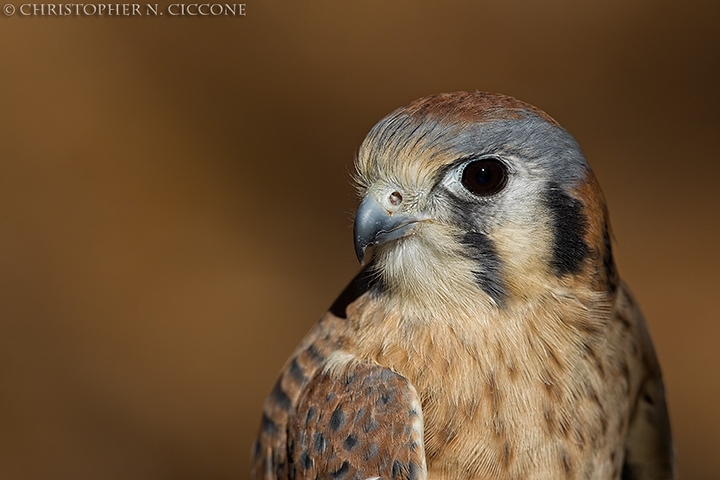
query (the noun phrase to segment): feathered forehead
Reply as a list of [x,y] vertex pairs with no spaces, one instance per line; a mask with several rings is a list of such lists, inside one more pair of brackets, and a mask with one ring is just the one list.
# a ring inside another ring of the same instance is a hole
[[376,180],[375,176],[388,177],[399,177],[406,182],[416,185],[432,177],[439,169],[463,156],[481,154],[490,150],[513,149],[528,158],[539,157],[548,153],[549,148],[563,148],[577,153],[581,163],[585,163],[574,140],[549,116],[533,106],[508,96],[481,92],[456,92],[425,97],[395,111],[376,124],[369,133],[361,146],[357,161],[358,179],[362,187]]
[[498,120],[509,120],[522,118],[527,112],[531,112],[551,123],[557,125],[557,122],[544,112],[531,105],[506,95],[483,92],[455,92],[428,96],[417,100],[404,107],[397,110],[389,116],[397,114],[405,114],[416,118],[421,121],[434,117],[451,122],[458,122],[477,123]]

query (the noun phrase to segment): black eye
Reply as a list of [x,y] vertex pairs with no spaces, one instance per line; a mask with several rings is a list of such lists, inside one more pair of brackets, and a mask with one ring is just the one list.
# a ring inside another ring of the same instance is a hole
[[465,168],[462,174],[462,184],[471,192],[477,195],[484,196],[492,195],[498,192],[504,188],[507,182],[507,170],[504,164],[497,159],[489,158],[470,162]]

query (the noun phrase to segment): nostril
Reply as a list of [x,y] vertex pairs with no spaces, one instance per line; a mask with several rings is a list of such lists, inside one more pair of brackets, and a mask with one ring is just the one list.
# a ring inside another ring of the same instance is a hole
[[403,199],[402,195],[399,192],[395,191],[389,195],[389,201],[391,205],[396,206],[400,205]]

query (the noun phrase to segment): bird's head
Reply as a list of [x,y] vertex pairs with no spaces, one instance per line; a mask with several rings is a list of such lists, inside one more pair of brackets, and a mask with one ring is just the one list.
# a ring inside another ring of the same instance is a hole
[[424,97],[390,114],[373,127],[360,148],[356,164],[358,182],[362,199],[355,218],[355,250],[362,263],[368,246],[373,246],[372,268],[386,287],[400,297],[454,302],[459,298],[479,298],[489,306],[499,308],[518,299],[526,299],[551,291],[575,290],[579,282],[592,290],[613,290],[616,281],[604,198],[575,139],[543,111],[505,95],[458,92]]

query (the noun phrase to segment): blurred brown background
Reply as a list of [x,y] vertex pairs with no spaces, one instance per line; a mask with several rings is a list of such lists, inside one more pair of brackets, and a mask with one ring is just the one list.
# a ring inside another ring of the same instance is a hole
[[262,0],[249,3],[245,18],[152,17],[0,18],[0,479],[246,479],[249,452],[264,398],[288,354],[358,268],[352,251],[351,220],[356,201],[349,180],[354,154],[368,129],[389,111],[422,95],[444,91],[487,89],[513,95],[545,109],[577,137],[601,181],[612,212],[620,270],[642,303],[665,373],[682,479],[720,478],[720,325],[717,306],[720,289],[720,165],[720,10],[718,2],[626,1],[543,2],[485,1],[432,2],[363,0],[340,2]]

